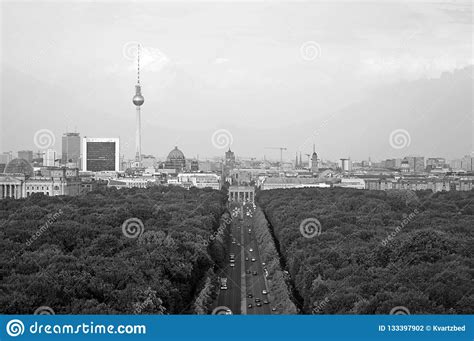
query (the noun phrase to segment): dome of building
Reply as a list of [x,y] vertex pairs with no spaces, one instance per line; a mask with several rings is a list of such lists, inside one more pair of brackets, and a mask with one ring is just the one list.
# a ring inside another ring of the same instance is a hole
[[177,160],[185,160],[185,157],[182,151],[177,148],[177,146],[175,146],[175,147],[168,155],[167,159],[168,161]]
[[174,169],[179,172],[180,171],[184,170],[186,166],[186,160],[184,155],[182,151],[175,147],[168,155],[167,159],[165,163],[165,167],[169,169]]
[[32,166],[31,165],[27,160],[19,158],[18,158],[11,160],[6,166],[4,170],[5,175],[6,174],[23,174],[26,176],[32,177],[34,175],[34,171]]

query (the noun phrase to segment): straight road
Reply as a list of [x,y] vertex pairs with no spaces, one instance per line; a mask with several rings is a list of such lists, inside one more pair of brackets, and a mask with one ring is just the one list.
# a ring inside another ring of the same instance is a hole
[[[233,314],[241,314],[241,275],[242,271],[241,260],[242,260],[241,256],[240,241],[236,238],[240,232],[238,226],[237,220],[233,219],[231,226],[231,236],[228,246],[229,254],[226,255],[227,264],[219,276],[227,278],[227,290],[220,290],[217,306],[224,306],[229,308]],[[230,255],[232,252],[235,256],[234,268],[230,266]]]
[[[253,223],[253,211],[246,208],[244,211],[244,222],[243,222],[245,230],[244,232],[245,256],[247,260],[245,261],[246,275],[246,287],[247,295],[250,294],[254,297],[250,298],[247,298],[247,304],[252,304],[253,307],[247,309],[247,314],[267,315],[271,314],[271,307],[270,309],[271,302],[268,304],[262,303],[269,298],[262,293],[264,289],[268,291],[264,277],[265,275],[261,257],[255,234]],[[256,299],[260,299],[261,306],[257,306]],[[247,216],[246,212],[250,212],[251,216]],[[253,258],[256,261],[252,261]],[[256,271],[257,275],[254,274]]]
[[[253,227],[253,209],[251,205],[246,205],[243,211],[241,206],[237,217],[234,217],[231,226],[231,236],[228,247],[229,253],[226,258],[229,262],[220,275],[227,278],[227,290],[220,290],[217,306],[224,306],[229,308],[233,314],[271,314],[271,302],[268,304],[262,303],[269,298],[261,292],[267,290],[264,276],[265,276],[261,258]],[[230,255],[232,252],[235,256],[234,268],[230,266]],[[261,306],[257,306],[255,299],[260,299]],[[247,297],[250,293],[253,297]],[[250,303],[253,307],[248,307]],[[250,211],[250,215],[246,214]]]

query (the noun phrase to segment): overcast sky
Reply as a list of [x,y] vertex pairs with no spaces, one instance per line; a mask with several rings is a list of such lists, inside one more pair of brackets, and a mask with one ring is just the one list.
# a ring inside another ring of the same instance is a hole
[[[457,70],[473,64],[473,35],[472,4],[468,1],[450,1],[434,4],[426,2],[289,2],[255,1],[218,3],[194,1],[162,2],[99,2],[69,1],[44,3],[37,2],[2,2],[1,51],[2,91],[0,151],[36,149],[33,136],[41,129],[52,130],[56,141],[54,148],[60,151],[62,132],[76,130],[84,137],[121,137],[123,154],[134,157],[135,110],[131,102],[136,78],[135,41],[143,45],[141,82],[145,102],[142,108],[143,153],[163,157],[177,144],[187,157],[220,155],[224,152],[212,142],[213,133],[220,129],[228,131],[233,142],[231,148],[243,156],[279,158],[279,152],[264,147],[287,147],[286,157],[293,159],[296,152],[310,153],[314,142],[320,154],[327,160],[350,156],[355,159],[384,158],[406,154],[437,154],[419,141],[423,132],[411,132],[411,149],[400,151],[388,142],[390,130],[410,129],[410,122],[399,123],[382,136],[378,149],[369,149],[363,140],[341,141],[345,148],[326,146],[313,135],[314,130],[325,126],[326,139],[341,132],[364,128],[364,122],[349,126],[343,124],[345,118],[332,125],[325,123],[330,115],[367,99],[378,89],[423,79],[439,78],[442,73]],[[472,151],[472,101],[464,137],[468,143],[443,147],[442,156],[459,157]],[[436,122],[429,121],[428,129],[436,129]]]

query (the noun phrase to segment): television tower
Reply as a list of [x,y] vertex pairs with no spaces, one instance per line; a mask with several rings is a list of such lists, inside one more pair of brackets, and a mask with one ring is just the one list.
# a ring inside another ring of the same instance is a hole
[[141,167],[141,112],[140,107],[144,102],[144,98],[141,93],[140,76],[140,44],[138,44],[137,49],[137,83],[135,86],[135,90],[136,92],[133,98],[133,103],[136,107],[136,153],[135,160],[138,167]]

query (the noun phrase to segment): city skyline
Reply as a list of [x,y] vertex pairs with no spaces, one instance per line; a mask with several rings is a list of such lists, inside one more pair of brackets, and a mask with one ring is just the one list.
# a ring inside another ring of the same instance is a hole
[[[175,145],[181,146],[188,155],[223,155],[211,142],[212,134],[219,129],[229,130],[233,141],[231,147],[240,156],[278,158],[278,153],[265,152],[265,146],[284,146],[288,148],[287,159],[291,160],[294,151],[310,151],[314,142],[322,159],[334,160],[349,156],[355,160],[371,158],[378,159],[416,155],[456,158],[472,153],[472,60],[470,34],[473,26],[467,14],[472,4],[461,2],[456,4],[367,4],[363,6],[316,4],[299,4],[290,8],[296,19],[289,19],[281,26],[277,19],[289,8],[286,4],[273,5],[267,11],[260,3],[228,4],[213,7],[203,4],[187,6],[176,4],[142,4],[131,11],[129,3],[116,6],[102,24],[108,33],[104,47],[97,47],[98,38],[84,39],[98,23],[79,31],[72,14],[78,11],[85,24],[107,9],[103,5],[82,3],[70,8],[56,3],[27,6],[9,3],[2,6],[5,15],[2,64],[2,118],[0,146],[1,151],[30,149],[34,134],[40,129],[50,129],[56,136],[56,145],[66,128],[74,127],[85,136],[120,137],[126,157],[132,156],[134,149],[133,117],[130,113],[130,86],[136,74],[136,56],[127,49],[138,42],[143,45],[142,76],[146,81],[147,113],[142,122],[143,154],[164,155]],[[33,12],[45,20],[59,10],[65,32],[53,32],[50,24],[32,31],[29,20]],[[406,130],[410,144],[400,149],[390,146],[390,135],[397,130]],[[354,32],[350,34],[336,25],[353,15],[353,9],[370,22],[347,21],[346,26]],[[183,20],[198,24],[195,32],[176,29]],[[163,25],[149,21],[152,15],[164,18],[170,29],[163,32]],[[33,56],[24,50],[25,40],[40,51]],[[323,14],[338,13],[335,24],[322,19]],[[439,44],[446,46],[441,55],[435,54]],[[243,40],[247,31],[255,34],[255,38]],[[56,93],[52,104],[46,93]],[[245,15],[232,19],[234,11]],[[382,16],[386,23],[374,18],[374,14]],[[28,100],[18,100],[19,93]],[[204,25],[208,16],[214,19]],[[117,22],[125,24],[117,30]],[[202,47],[196,46],[198,37]]]
[[[353,158],[349,155],[342,155],[338,158],[333,159],[325,158],[318,158],[318,160],[332,162],[336,162],[343,159],[347,159],[353,162],[360,162],[367,161],[378,162],[390,160],[402,160],[408,157],[424,157],[426,160],[431,159],[442,158],[449,162],[471,156],[474,152],[469,153],[471,154],[455,155],[448,157],[441,157],[437,155],[407,154],[395,157],[390,155],[380,158],[373,158],[370,156],[358,159]],[[42,148],[34,147],[36,148],[18,150],[2,151],[0,149],[0,154],[7,154],[11,153],[13,159],[15,154],[19,158],[25,158],[20,155],[28,152],[34,155],[42,155],[54,150],[56,154],[56,159],[61,161],[64,157],[60,152],[63,147],[53,148],[55,147]],[[272,154],[260,156],[250,155],[242,155],[236,154],[236,158],[242,160],[269,161],[279,163],[281,158],[273,152]],[[235,150],[231,147],[223,150],[220,154],[210,155],[191,155],[187,154],[186,159],[195,159],[203,161],[208,160],[219,160],[224,161],[227,150]],[[303,164],[311,164],[311,154],[303,154],[303,152],[297,151],[297,159],[300,154],[305,156],[301,159]],[[293,163],[295,159],[290,152],[286,152],[283,157],[283,163]],[[118,139],[120,142],[120,138],[114,137],[102,137],[80,136],[82,147],[83,139]],[[141,154],[141,156],[151,156],[160,161],[165,161],[167,157],[168,153],[164,155],[146,154]],[[125,155],[121,152],[119,157],[126,161],[136,161],[135,155]],[[77,132],[65,132],[62,139],[69,134],[81,134]],[[301,161],[297,161],[296,163],[301,163]],[[181,146],[174,146],[182,148]]]

